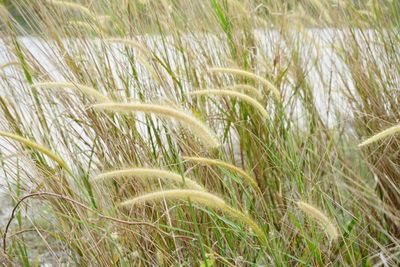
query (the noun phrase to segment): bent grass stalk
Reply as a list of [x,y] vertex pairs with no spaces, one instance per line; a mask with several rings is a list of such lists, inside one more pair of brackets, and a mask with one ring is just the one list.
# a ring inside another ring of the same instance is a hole
[[132,168],[128,169],[116,170],[113,171],[102,173],[98,175],[91,180],[94,182],[100,182],[109,179],[113,178],[117,178],[127,176],[132,176],[142,178],[156,178],[156,177],[177,182],[181,183],[184,182],[189,188],[199,190],[204,190],[204,188],[196,182],[188,178],[184,177],[177,173],[165,170],[160,169],[148,168]]
[[21,136],[6,132],[2,131],[0,131],[0,136],[2,136],[10,138],[29,147],[33,148],[41,152],[46,155],[50,158],[55,161],[70,174],[73,176],[73,174],[64,161],[52,152],[47,148]]
[[258,185],[255,179],[248,174],[247,173],[247,172],[242,169],[235,166],[226,162],[220,160],[208,158],[198,157],[193,157],[183,156],[185,157],[181,157],[185,160],[192,161],[200,163],[218,166],[223,167],[227,169],[237,173],[250,183],[255,190],[259,192],[261,192],[261,190]]
[[318,221],[322,228],[324,228],[327,233],[331,238],[332,240],[336,240],[339,236],[338,230],[337,229],[334,223],[322,212],[318,209],[309,204],[306,203],[301,201],[295,202],[304,213],[317,221]]
[[245,71],[240,69],[230,68],[218,68],[214,67],[209,69],[209,71],[214,72],[233,74],[247,77],[254,80],[258,81],[264,85],[270,90],[274,93],[277,98],[280,99],[280,93],[276,86],[264,78],[251,72]]
[[183,111],[159,105],[148,103],[123,103],[109,102],[111,103],[96,104],[92,106],[97,109],[102,109],[114,111],[135,112],[143,112],[147,113],[156,114],[162,116],[173,118],[186,125],[191,128],[198,138],[208,147],[214,148],[219,147],[219,143],[217,139],[213,133],[200,121],[192,115],[187,114]]
[[263,96],[259,89],[256,88],[250,85],[246,84],[238,84],[231,86],[227,86],[222,89],[238,91],[244,91],[252,95],[258,99],[262,99],[263,97]]
[[362,147],[368,145],[386,137],[394,134],[398,132],[400,132],[400,124],[399,124],[382,131],[375,135],[367,139],[358,145],[358,147]]
[[201,95],[220,95],[224,96],[237,97],[246,102],[247,102],[253,106],[260,112],[263,117],[267,118],[269,114],[267,112],[259,102],[251,97],[245,94],[234,91],[226,90],[199,90],[197,91],[191,92],[188,94],[192,96]]
[[45,82],[41,83],[35,83],[31,86],[34,87],[48,88],[50,89],[64,87],[64,88],[68,88],[76,90],[77,89],[95,98],[97,101],[102,102],[110,102],[111,100],[107,97],[99,92],[93,88],[84,85],[71,83],[53,82]]
[[253,219],[227,204],[224,200],[213,194],[204,191],[184,189],[176,189],[172,190],[167,190],[152,192],[139,196],[123,202],[118,205],[126,207],[131,206],[143,203],[149,201],[154,201],[162,199],[171,200],[189,200],[201,205],[211,208],[220,210],[226,213],[248,225],[258,236],[263,243],[267,244],[267,238],[263,231]]

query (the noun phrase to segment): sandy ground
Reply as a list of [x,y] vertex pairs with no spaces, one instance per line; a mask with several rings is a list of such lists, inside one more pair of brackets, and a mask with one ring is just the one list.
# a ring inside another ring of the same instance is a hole
[[[43,235],[43,239],[36,231],[30,231],[13,238],[23,238],[25,243],[29,250],[28,259],[31,265],[48,267],[55,266],[72,266],[71,261],[66,252],[68,250],[63,245],[53,238]],[[1,239],[0,266],[22,266],[22,260],[19,258],[14,258],[12,263],[4,262],[4,256],[2,253],[3,250],[2,239],[6,225],[10,218],[13,207],[12,200],[10,196],[0,189],[0,227]],[[13,219],[9,232],[8,231],[7,246],[9,247],[11,243],[10,235],[19,230],[17,220]],[[23,229],[32,229],[31,220],[34,220],[36,216],[30,213],[28,208],[28,211],[25,216],[24,223],[28,224],[21,227]],[[30,203],[36,207],[40,207],[40,203]],[[20,209],[25,213],[26,209],[22,208]],[[49,223],[48,221],[43,223]],[[49,249],[50,246],[53,249]]]

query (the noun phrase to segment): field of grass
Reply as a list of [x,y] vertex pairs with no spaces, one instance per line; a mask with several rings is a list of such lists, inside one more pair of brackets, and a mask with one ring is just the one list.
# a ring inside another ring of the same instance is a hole
[[400,262],[400,136],[400,3],[396,0],[156,0],[16,0],[0,2],[0,193],[0,232],[1,236],[0,265],[11,266],[222,266],[398,266]]

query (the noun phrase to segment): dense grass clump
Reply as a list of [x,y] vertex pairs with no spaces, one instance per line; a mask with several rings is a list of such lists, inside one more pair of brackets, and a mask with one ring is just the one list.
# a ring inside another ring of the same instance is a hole
[[0,264],[30,266],[39,264],[97,266],[396,266],[400,263],[400,126],[400,59],[399,48],[400,5],[398,1],[284,0],[217,0],[201,1],[173,0],[151,1],[17,0],[0,2],[1,59],[0,64],[0,196],[6,204],[5,218],[0,217],[0,231],[3,237]]

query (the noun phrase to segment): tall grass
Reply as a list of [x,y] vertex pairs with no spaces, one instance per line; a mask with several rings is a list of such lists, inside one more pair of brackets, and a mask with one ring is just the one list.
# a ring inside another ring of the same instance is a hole
[[[400,263],[400,183],[398,126],[399,120],[399,44],[400,6],[399,1],[321,1],[273,0],[145,1],[16,0],[0,6],[0,27],[4,62],[0,62],[0,132],[1,184],[14,215],[8,223],[0,220],[0,228],[6,245],[0,255],[0,264],[31,266],[43,264],[94,266],[395,266]],[[44,88],[75,90],[72,94]]]

